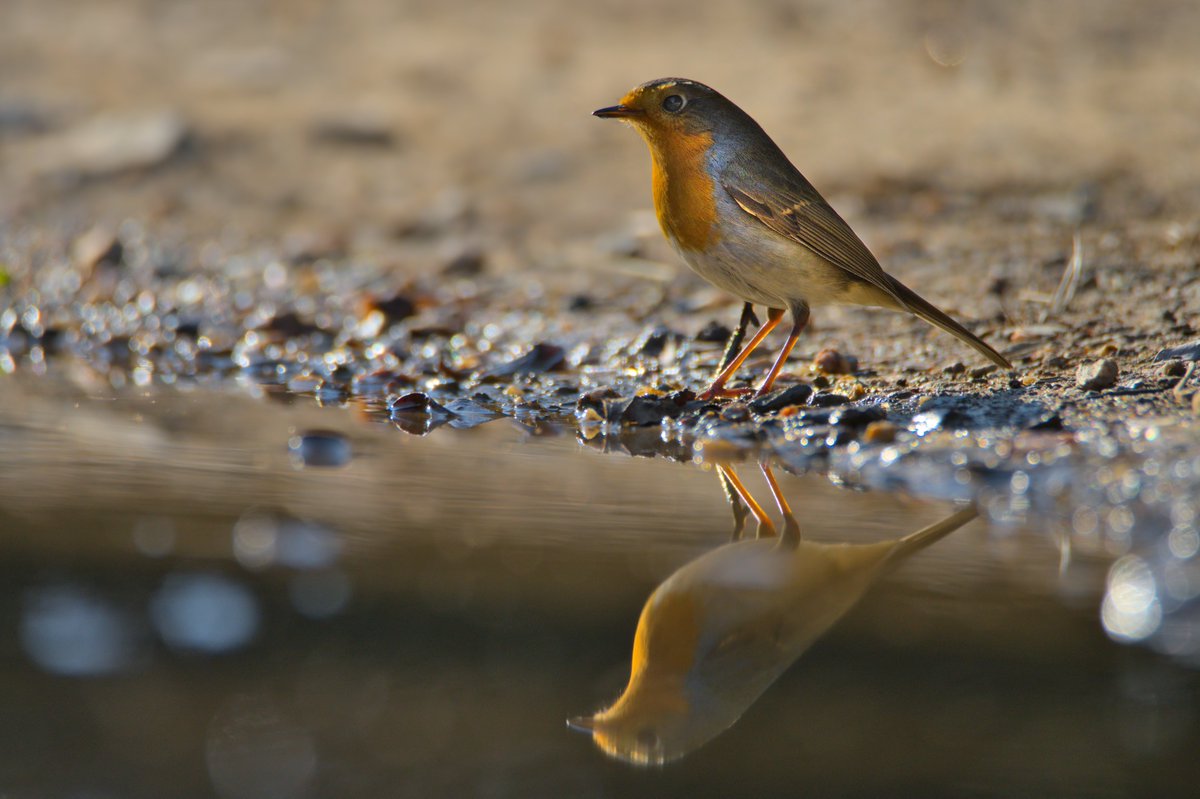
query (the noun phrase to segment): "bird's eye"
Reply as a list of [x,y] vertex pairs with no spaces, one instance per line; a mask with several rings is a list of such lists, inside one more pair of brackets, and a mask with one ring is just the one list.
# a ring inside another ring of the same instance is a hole
[[662,102],[662,108],[669,113],[677,113],[682,110],[685,104],[685,100],[681,95],[673,94],[666,97]]

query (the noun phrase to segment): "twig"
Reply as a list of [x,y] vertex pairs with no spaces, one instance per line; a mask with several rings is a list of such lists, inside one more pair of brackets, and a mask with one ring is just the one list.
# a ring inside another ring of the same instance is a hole
[[1067,262],[1063,275],[1051,301],[1050,307],[1043,313],[1041,321],[1044,322],[1066,310],[1075,293],[1082,270],[1083,254],[1080,234],[1077,230],[1073,237],[1073,247],[1071,255]]

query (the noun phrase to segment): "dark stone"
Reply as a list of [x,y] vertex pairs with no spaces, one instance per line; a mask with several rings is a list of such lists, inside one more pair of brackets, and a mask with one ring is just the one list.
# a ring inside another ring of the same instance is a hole
[[869,406],[865,407],[856,407],[842,408],[829,415],[829,423],[837,426],[851,428],[865,427],[872,422],[885,419],[887,415],[886,411],[878,406]]
[[273,333],[277,333],[287,338],[293,338],[322,331],[316,324],[302,320],[294,311],[288,311],[277,315],[263,324],[259,329]]
[[856,429],[847,427],[834,427],[828,434],[825,439],[826,446],[832,447],[845,445],[858,438],[858,432]]
[[412,300],[402,295],[396,295],[390,298],[373,301],[372,308],[381,311],[390,323],[394,323],[413,315],[416,310],[415,305]]
[[805,384],[796,384],[785,388],[777,390],[768,395],[752,401],[749,405],[754,412],[760,414],[766,414],[776,412],[786,407],[803,405],[807,404],[814,392],[812,388]]
[[548,343],[538,343],[527,353],[507,363],[498,366],[486,372],[481,376],[481,380],[495,382],[501,379],[524,374],[536,374],[561,370],[565,366],[566,354],[564,348]]
[[728,327],[714,320],[710,320],[695,336],[695,341],[718,343],[725,343],[733,332]]
[[596,305],[595,301],[590,296],[583,294],[577,294],[570,297],[566,308],[570,311],[584,311],[593,309]]
[[727,422],[742,422],[750,419],[750,410],[745,404],[739,403],[732,403],[724,408],[720,413],[720,420]]
[[621,420],[638,426],[659,425],[664,418],[676,418],[683,413],[687,403],[674,396],[646,396],[635,396],[625,408],[621,416]]
[[651,358],[655,358],[662,354],[669,341],[673,338],[677,341],[682,338],[679,334],[663,326],[658,326],[644,333],[632,346],[632,351],[636,354]]
[[392,415],[417,414],[442,415],[447,416],[452,415],[450,411],[422,392],[412,392],[390,400],[388,404],[389,411]]
[[1065,425],[1061,416],[1057,414],[1053,414],[1028,427],[1028,430],[1052,432],[1061,431],[1065,429]]
[[482,273],[486,266],[486,256],[482,250],[471,248],[462,251],[451,258],[443,268],[442,274],[449,277],[475,277]]

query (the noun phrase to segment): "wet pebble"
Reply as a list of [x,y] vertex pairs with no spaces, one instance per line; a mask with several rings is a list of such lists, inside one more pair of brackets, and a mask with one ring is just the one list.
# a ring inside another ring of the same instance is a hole
[[486,382],[498,382],[503,379],[523,374],[534,374],[561,370],[566,364],[566,352],[562,347],[547,343],[539,343],[522,356],[485,372],[480,379]]
[[734,423],[748,421],[751,417],[750,410],[748,406],[742,403],[735,402],[727,406],[721,410],[719,417],[722,421]]
[[829,415],[829,423],[842,427],[859,428],[884,419],[887,414],[883,408],[876,406],[869,406],[865,407],[856,407],[840,408]]
[[1100,390],[1111,387],[1116,383],[1119,371],[1116,362],[1110,359],[1103,359],[1080,366],[1076,376],[1076,386],[1085,391]]
[[820,392],[813,395],[809,400],[809,405],[813,407],[823,408],[832,407],[848,404],[850,401],[849,397],[838,393],[828,392]]
[[632,353],[651,358],[657,358],[662,354],[669,344],[674,344],[682,340],[682,336],[669,328],[659,325],[645,332],[631,347]]
[[389,401],[388,406],[389,411],[392,415],[405,414],[431,414],[450,415],[450,411],[423,392],[411,392],[395,398]]
[[872,444],[879,444],[890,443],[894,441],[899,431],[898,425],[886,420],[877,420],[869,423],[864,430],[862,435],[862,439],[865,443]]
[[621,414],[621,420],[637,426],[659,425],[664,418],[676,418],[683,414],[686,408],[695,398],[695,394],[688,389],[665,396],[644,395],[634,396]]
[[779,411],[787,407],[805,405],[813,395],[814,391],[809,385],[799,383],[776,391],[768,395],[754,400],[750,404],[750,409],[759,414],[767,414]]
[[338,432],[315,430],[306,432],[290,437],[288,444],[289,450],[296,465],[308,467],[333,467],[346,465],[352,458],[352,448],[347,438]]

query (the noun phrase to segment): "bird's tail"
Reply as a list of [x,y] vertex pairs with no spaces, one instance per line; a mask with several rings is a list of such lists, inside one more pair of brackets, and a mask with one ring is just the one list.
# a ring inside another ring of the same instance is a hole
[[892,279],[892,284],[896,295],[900,298],[910,311],[927,322],[953,335],[973,348],[999,366],[1006,369],[1013,369],[1012,364],[1003,356],[952,318],[897,280]]

